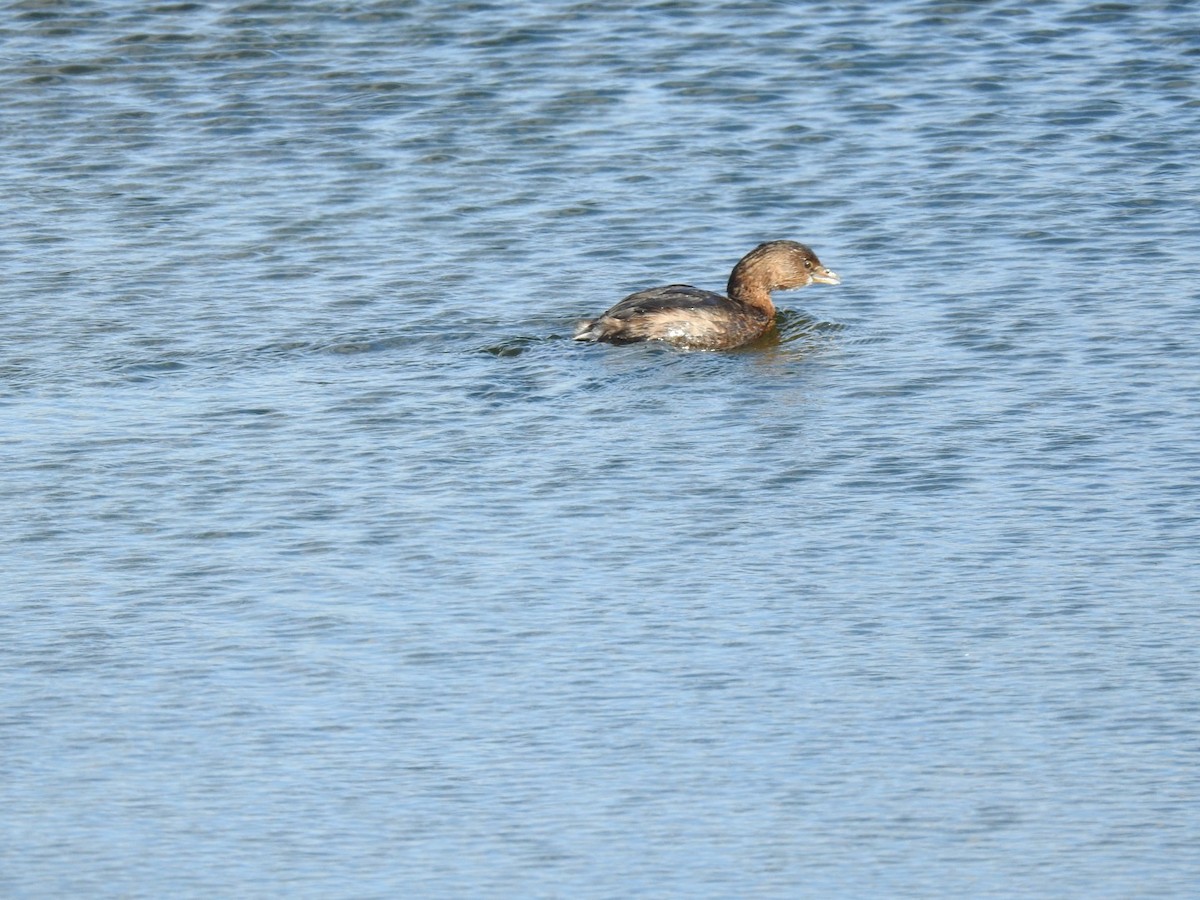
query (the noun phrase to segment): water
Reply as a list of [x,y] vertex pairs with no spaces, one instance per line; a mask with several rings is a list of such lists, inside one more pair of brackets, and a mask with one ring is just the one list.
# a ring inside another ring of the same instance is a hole
[[[0,892],[8,896],[1089,896],[1191,896],[1200,881],[1198,627],[1200,242],[1200,17],[1193,3],[434,3],[29,3],[0,11],[0,250],[4,335],[0,364],[0,570]],[[784,296],[780,343],[725,355],[570,342],[572,324],[639,288],[679,281],[720,289],[736,259],[761,240],[805,240],[845,281]]]

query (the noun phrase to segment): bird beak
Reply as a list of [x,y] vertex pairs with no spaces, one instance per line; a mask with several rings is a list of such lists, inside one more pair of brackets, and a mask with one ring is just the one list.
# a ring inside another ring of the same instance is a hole
[[840,284],[841,280],[839,276],[831,270],[823,266],[819,266],[812,271],[812,281],[816,283],[835,285]]

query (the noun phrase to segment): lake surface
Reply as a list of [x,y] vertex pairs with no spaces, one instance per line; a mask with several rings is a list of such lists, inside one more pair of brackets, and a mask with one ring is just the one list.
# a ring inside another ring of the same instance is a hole
[[[0,894],[9,897],[1191,897],[1200,883],[1200,163],[1200,13],[1193,2],[403,2],[29,3],[0,10],[0,291],[4,324],[0,358]],[[844,282],[781,295],[779,340],[725,354],[575,344],[572,326],[636,289],[680,281],[719,291],[737,259],[761,240],[808,242]]]

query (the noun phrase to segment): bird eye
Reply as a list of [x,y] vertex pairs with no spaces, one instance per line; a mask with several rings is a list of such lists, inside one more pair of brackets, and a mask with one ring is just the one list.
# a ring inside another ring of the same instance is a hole
[[806,259],[804,264],[806,269],[811,269],[812,267],[812,261]]

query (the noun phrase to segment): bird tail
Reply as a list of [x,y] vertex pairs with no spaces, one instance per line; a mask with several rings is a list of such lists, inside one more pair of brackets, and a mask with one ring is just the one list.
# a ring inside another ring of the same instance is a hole
[[603,326],[602,318],[593,320],[583,320],[577,326],[573,338],[573,340],[594,342],[603,340],[607,333],[607,329]]

